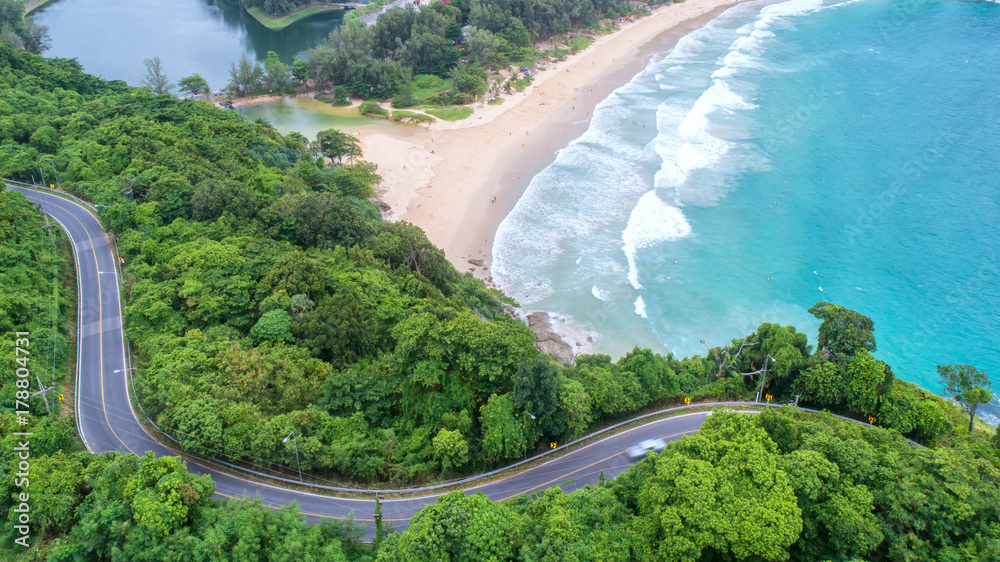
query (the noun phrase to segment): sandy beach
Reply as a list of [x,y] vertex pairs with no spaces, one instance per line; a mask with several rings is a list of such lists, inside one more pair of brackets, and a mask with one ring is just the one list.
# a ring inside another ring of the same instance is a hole
[[[432,242],[441,247],[459,271],[473,271],[477,277],[488,279],[493,237],[500,223],[514,207],[532,177],[553,161],[555,152],[585,131],[593,110],[599,101],[639,72],[653,54],[671,48],[677,40],[734,4],[733,0],[689,0],[685,3],[662,7],[650,16],[622,25],[619,31],[599,38],[586,49],[537,73],[535,82],[523,92],[507,96],[502,105],[477,104],[473,116],[459,122],[438,122],[398,137],[380,133],[361,133],[364,158],[378,164],[383,181],[380,197],[390,208],[388,220],[405,220],[423,228]],[[470,259],[483,260],[484,266],[472,266]]]

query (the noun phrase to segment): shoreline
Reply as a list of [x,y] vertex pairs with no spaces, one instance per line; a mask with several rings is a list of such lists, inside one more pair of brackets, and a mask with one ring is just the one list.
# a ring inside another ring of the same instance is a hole
[[51,2],[53,0],[35,0],[34,2],[30,2],[23,7],[23,17],[29,16],[31,12]]
[[337,4],[316,2],[280,17],[273,17],[265,13],[256,7],[248,8],[244,5],[243,7],[246,13],[266,28],[273,30],[281,30],[297,22],[317,14],[338,11],[349,11],[341,4]]
[[404,220],[421,227],[460,272],[469,272],[491,284],[492,247],[496,230],[520,199],[532,177],[553,162],[557,152],[586,131],[596,104],[644,69],[652,55],[672,48],[680,38],[701,26],[741,0],[692,0],[659,8],[649,16],[625,24],[613,34],[601,36],[587,48],[537,73],[533,84],[523,92],[509,95],[501,105],[475,104],[475,113],[464,121],[439,122],[400,134],[361,133],[364,158],[378,164],[384,179],[380,197],[389,207],[386,220]]
[[[249,96],[245,96],[229,99],[233,107],[245,107],[286,100],[303,99],[315,99],[315,96],[324,92],[308,91],[304,93],[290,94],[263,94],[253,97]],[[337,105],[329,104],[331,108],[346,109],[355,109],[359,107],[364,100],[355,98],[351,98],[349,104],[343,105]],[[218,104],[228,99],[219,96],[208,101]],[[371,118],[373,122],[379,119]],[[220,97],[221,101],[215,101]]]

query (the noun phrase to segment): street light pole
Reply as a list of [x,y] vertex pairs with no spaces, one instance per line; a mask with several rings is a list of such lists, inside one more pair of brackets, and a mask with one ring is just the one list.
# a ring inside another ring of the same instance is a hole
[[773,363],[774,358],[769,355],[766,355],[764,368],[762,372],[762,376],[760,388],[755,399],[755,403],[759,403],[763,390],[764,383],[766,378],[767,368],[767,362],[769,358]]
[[291,437],[293,441],[294,449],[295,447],[296,458],[299,476],[300,482],[303,482],[302,474],[301,469],[297,447],[297,442],[293,431],[291,431],[289,435],[284,438],[282,442],[286,443],[289,438]]
[[[525,412],[533,422],[537,418],[532,414],[526,410],[525,411]],[[528,446],[527,441],[527,439],[525,445],[524,460],[526,460],[527,456],[527,448]]]

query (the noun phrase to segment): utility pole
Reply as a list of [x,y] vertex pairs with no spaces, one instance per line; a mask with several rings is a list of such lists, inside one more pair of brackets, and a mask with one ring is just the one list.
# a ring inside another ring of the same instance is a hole
[[769,359],[774,362],[774,358],[769,355],[766,355],[764,368],[762,371],[762,375],[761,383],[760,387],[756,396],[755,403],[759,403],[761,397],[763,392],[763,388],[766,377],[767,369],[767,362]]
[[29,396],[33,397],[41,395],[45,404],[48,414],[51,415],[51,409],[50,409],[47,397],[47,392],[54,390],[55,386],[54,385],[47,388],[43,386],[40,379],[36,372],[36,379],[39,385],[40,390],[35,393]]
[[[44,158],[44,160],[49,162],[53,169],[53,173],[55,174],[56,180],[56,186],[57,188],[61,188],[61,186],[59,182],[58,173],[53,160],[50,158]],[[44,184],[44,180],[43,178],[43,182]]]

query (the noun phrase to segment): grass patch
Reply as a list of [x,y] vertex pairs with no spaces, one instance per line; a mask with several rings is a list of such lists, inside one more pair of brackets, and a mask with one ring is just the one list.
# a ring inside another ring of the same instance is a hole
[[559,62],[563,62],[570,53],[569,49],[565,49],[558,47],[544,53],[546,55],[554,61]]
[[310,6],[281,17],[273,17],[255,7],[247,8],[247,12],[255,19],[267,28],[274,30],[281,30],[295,22],[319,13],[344,10],[339,6]]
[[499,97],[494,97],[487,102],[488,105],[500,105],[505,102],[505,98]]
[[445,121],[457,121],[472,116],[473,110],[471,107],[460,106],[462,107],[457,107],[442,109],[427,109],[427,113]]
[[571,52],[575,53],[584,49],[594,42],[594,38],[587,35],[578,35],[569,39],[566,43],[567,46]]
[[608,35],[613,33],[619,30],[619,26],[612,24],[599,24],[589,29],[595,33],[599,35]]
[[[545,56],[560,62],[565,60],[567,56],[581,51],[586,48],[596,40],[590,35],[578,35],[558,43],[553,49],[543,52]],[[546,70],[543,66],[538,70]]]
[[508,54],[509,60],[509,64],[516,68],[531,67],[544,58],[544,55],[540,49],[534,46],[516,49]]
[[532,81],[531,77],[523,77],[515,80],[513,85],[515,89],[519,92],[523,92],[526,87],[531,85]]
[[412,95],[414,100],[422,100],[452,89],[453,81],[451,78],[444,79],[434,75],[418,75],[413,78],[412,87]]
[[395,122],[408,123],[414,123],[418,124],[425,123],[432,123],[436,121],[434,117],[420,113],[416,113],[409,111],[402,110],[392,111],[391,120]]

